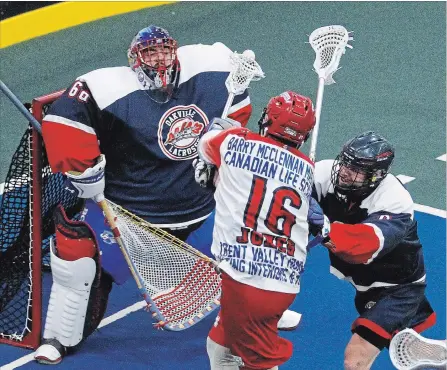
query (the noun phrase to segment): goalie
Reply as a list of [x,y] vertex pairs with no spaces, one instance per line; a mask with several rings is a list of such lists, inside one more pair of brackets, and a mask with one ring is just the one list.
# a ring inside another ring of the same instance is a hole
[[[42,123],[42,132],[52,171],[65,173],[68,179],[67,190],[82,198],[99,200],[102,195],[136,215],[200,249],[194,242],[200,239],[204,251],[209,251],[215,207],[212,189],[203,188],[196,184],[191,164],[196,157],[199,138],[209,123],[209,118],[219,116],[224,110],[228,95],[225,81],[232,68],[230,59],[231,51],[223,43],[189,45],[178,48],[177,42],[163,27],[149,26],[139,31],[133,39],[128,49],[129,67],[119,67],[98,69],[79,77],[51,106]],[[104,294],[110,291],[111,281],[121,284],[130,277],[129,269],[110,231],[104,224],[104,216],[93,200],[87,200],[82,217],[95,233],[97,245],[101,252],[101,264],[97,279],[106,280]],[[78,332],[68,339],[54,329],[62,324],[49,315],[46,321],[43,345],[36,351],[35,358],[39,363],[52,364],[59,363],[68,348],[78,344],[81,339]],[[244,127],[251,114],[250,97],[246,91],[235,97],[228,115]],[[76,285],[67,285],[56,295],[60,305],[64,301],[64,295],[78,294]],[[76,318],[85,315],[86,306],[77,306]],[[97,325],[99,321],[92,321],[87,311],[86,323]],[[82,297],[97,300],[84,289]],[[92,330],[83,331],[82,338],[86,338]],[[93,258],[88,254],[80,258]]]

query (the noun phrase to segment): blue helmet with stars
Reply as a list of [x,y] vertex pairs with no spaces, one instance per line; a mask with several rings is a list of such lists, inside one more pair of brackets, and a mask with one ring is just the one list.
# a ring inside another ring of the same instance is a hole
[[147,90],[150,98],[159,103],[165,103],[170,100],[178,83],[180,68],[177,56],[177,50],[178,46],[177,41],[172,38],[166,29],[153,25],[151,25],[137,32],[130,45],[127,54],[130,68],[136,73],[139,81],[145,90]]

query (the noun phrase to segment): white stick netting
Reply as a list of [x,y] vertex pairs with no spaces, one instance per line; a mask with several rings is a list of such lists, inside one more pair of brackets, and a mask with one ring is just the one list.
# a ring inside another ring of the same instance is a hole
[[265,76],[259,64],[255,61],[253,52],[247,50],[247,51],[242,54],[235,52],[230,56],[232,62],[234,66],[234,70],[231,72],[226,81],[226,85],[229,92],[235,95],[241,95],[249,85],[251,81],[258,81]]
[[352,35],[343,26],[333,25],[334,26],[321,27],[312,32],[309,38],[309,42],[317,55],[313,65],[315,70],[321,78],[325,78],[325,84],[328,85],[335,82],[331,76],[337,71],[341,56],[345,53],[346,47],[352,48],[352,46],[348,45],[348,41],[353,40]]
[[437,341],[424,338],[411,329],[405,329],[397,334],[393,339],[390,346],[390,356],[394,366],[400,370],[425,369],[431,368],[438,369],[446,369],[447,363],[447,347],[445,342]]
[[192,325],[214,309],[218,307],[221,290],[221,281],[215,269],[214,261],[210,259],[184,242],[153,226],[108,200],[107,202],[117,217],[117,226],[120,231],[123,242],[142,280],[147,291],[153,300],[161,316],[152,308],[153,316],[167,325],[169,330],[181,330]]

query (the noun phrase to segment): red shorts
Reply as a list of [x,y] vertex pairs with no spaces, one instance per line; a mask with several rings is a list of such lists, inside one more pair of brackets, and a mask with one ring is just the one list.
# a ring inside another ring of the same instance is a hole
[[217,343],[230,349],[232,354],[241,358],[244,363],[244,370],[264,370],[283,364],[292,356],[292,342],[278,336],[277,324],[283,313],[292,303],[296,295],[292,294],[268,291],[243,284],[222,273],[222,286],[221,309],[214,325],[208,336]]

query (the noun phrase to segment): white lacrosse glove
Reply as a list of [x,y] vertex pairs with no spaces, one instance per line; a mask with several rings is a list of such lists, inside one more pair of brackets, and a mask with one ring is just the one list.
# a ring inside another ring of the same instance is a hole
[[241,127],[241,123],[235,120],[228,118],[223,118],[215,117],[207,127],[205,131],[205,132],[209,132],[214,130],[218,130],[219,131],[228,129],[234,127]]
[[82,174],[75,174],[68,172],[64,173],[67,177],[65,184],[65,190],[80,198],[91,198],[98,202],[104,199],[104,195],[103,195],[105,187],[104,171],[106,163],[105,156],[101,154],[96,165],[86,169]]
[[212,187],[214,186],[214,176],[216,172],[216,169],[214,165],[210,165],[198,158],[193,160],[192,164],[194,168],[195,181],[203,188]]

